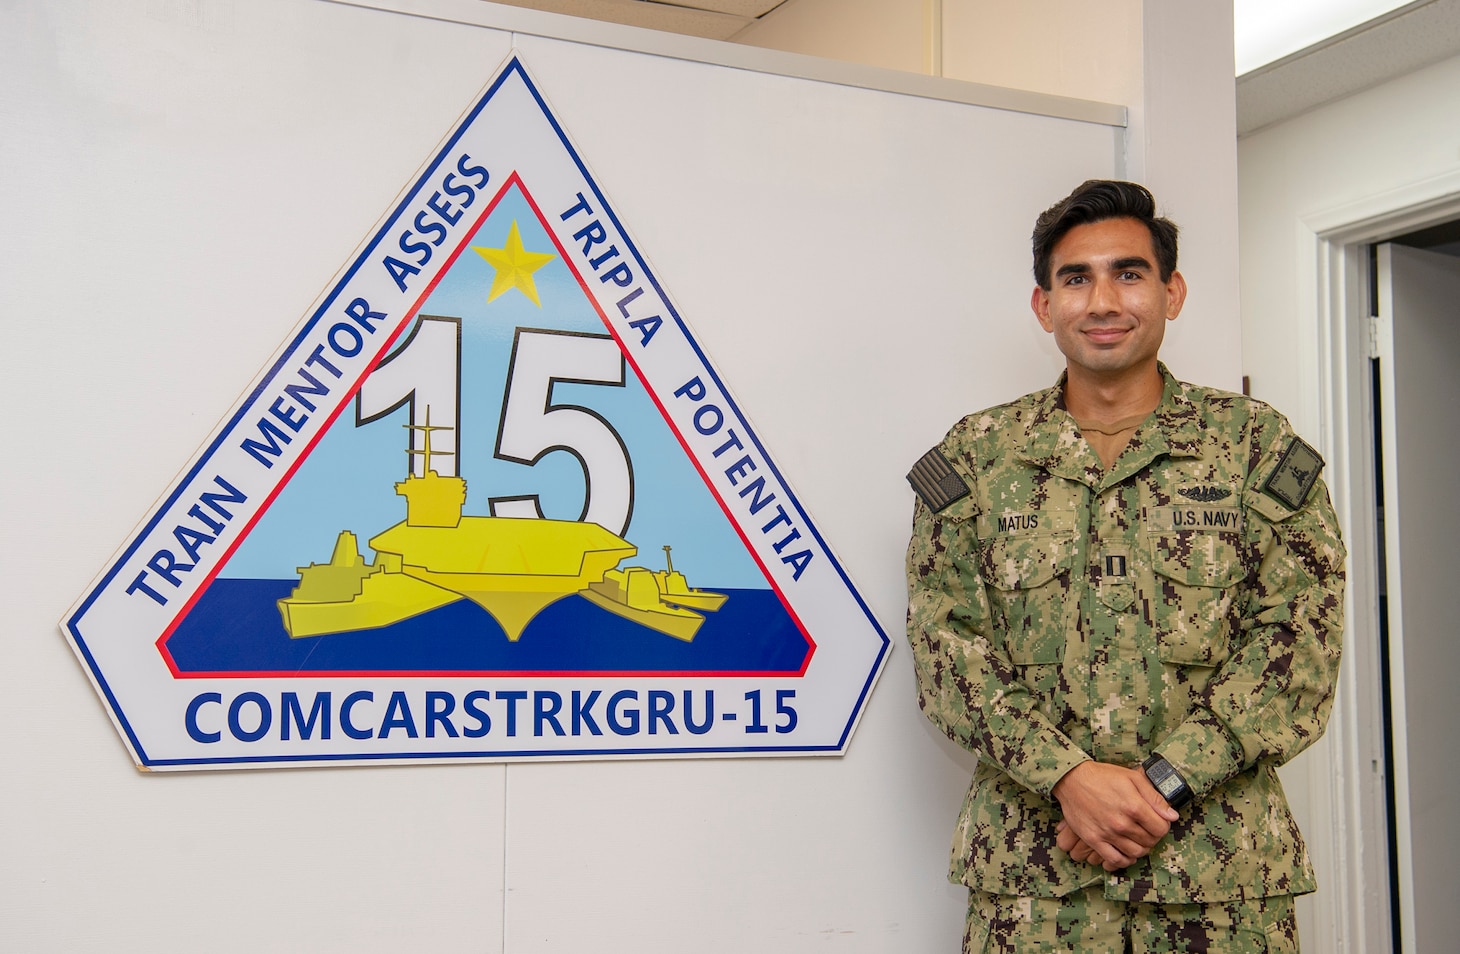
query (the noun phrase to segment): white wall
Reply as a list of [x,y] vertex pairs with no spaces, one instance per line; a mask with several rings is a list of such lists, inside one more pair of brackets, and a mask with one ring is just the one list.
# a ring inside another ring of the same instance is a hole
[[1162,353],[1175,373],[1194,377],[1198,373],[1182,363],[1185,352],[1205,354],[1221,371],[1199,383],[1240,391],[1240,333],[1238,323],[1235,115],[1231,3],[1194,0],[1146,0],[1143,20],[1142,97],[1133,108],[1127,147],[1125,174],[1149,186],[1164,212],[1180,226],[1180,267],[1191,288],[1181,316],[1167,337]]
[[[1212,357],[1219,373],[1202,383],[1237,390],[1240,386],[1240,340],[1234,318],[1238,310],[1235,115],[1231,3],[1201,0],[1102,0],[1099,16],[1092,16],[1089,0],[1032,0],[1015,4],[993,0],[790,0],[735,37],[736,42],[907,70],[933,71],[952,79],[1126,105],[1131,115],[1117,174],[1148,184],[1166,214],[1183,227],[1181,265],[1192,290],[1182,318],[1168,333],[1166,356],[1177,374],[1191,374],[1179,362],[1184,349]],[[1039,141],[1024,146],[1039,151]]]
[[[1317,915],[1304,929],[1323,948],[1380,949],[1388,935],[1382,804],[1364,806],[1381,797],[1382,787],[1374,767],[1382,756],[1378,734],[1377,613],[1371,460],[1358,419],[1369,412],[1363,400],[1362,328],[1335,328],[1326,307],[1331,287],[1335,312],[1355,322],[1363,318],[1362,260],[1349,260],[1346,277],[1332,273],[1317,238],[1331,234],[1336,243],[1377,240],[1424,224],[1428,206],[1460,208],[1460,131],[1448,118],[1460,96],[1460,57],[1439,63],[1253,133],[1239,142],[1242,291],[1243,361],[1255,395],[1286,411],[1300,432],[1319,442],[1331,459],[1330,483],[1351,549],[1348,643],[1342,679],[1328,735],[1283,774],[1324,884],[1348,883],[1343,898],[1325,892],[1314,904]],[[1349,391],[1339,390],[1338,365],[1347,365]],[[1404,212],[1409,225],[1383,225]]]
[[1460,58],[1448,60],[1246,136],[1239,142],[1243,350],[1243,363],[1258,395],[1288,412],[1300,428],[1312,432],[1318,422],[1315,360],[1304,346],[1304,329],[1313,319],[1303,311],[1310,290],[1300,278],[1300,254],[1306,249],[1295,240],[1300,221],[1349,204],[1405,189],[1460,170],[1460,127],[1447,119],[1460,97]]
[[[853,245],[860,181],[852,164],[822,185],[839,206],[816,237],[826,273],[861,276],[870,257],[956,282],[970,251],[918,245],[921,218],[961,216],[975,245],[994,244],[997,280],[968,289],[969,308],[1007,317],[1027,360],[979,363],[983,344],[955,311],[932,312],[915,285],[808,287],[780,274],[774,286],[790,314],[877,314],[827,334],[828,358],[807,342],[764,356],[731,323],[738,315],[769,321],[758,281],[733,282],[695,262],[708,254],[764,274],[797,250],[797,235],[763,232],[782,187],[772,149],[751,156],[730,127],[668,151],[621,133],[621,116],[599,101],[610,89],[676,108],[680,89],[616,74],[609,53],[531,39],[531,61],[604,62],[604,90],[546,89],[596,171],[622,209],[654,210],[627,220],[705,341],[898,646],[844,759],[445,766],[139,777],[55,623],[222,415],[512,44],[511,35],[415,17],[381,21],[391,14],[298,0],[99,3],[34,1],[0,8],[1,319],[9,344],[0,354],[6,404],[0,534],[4,620],[0,625],[0,710],[7,761],[0,791],[0,948],[25,951],[344,950],[955,950],[964,893],[943,880],[952,824],[972,766],[918,715],[901,637],[901,553],[910,494],[896,475],[987,390],[1011,393],[1052,380],[1061,362],[1027,315],[1027,217],[989,220],[966,188],[877,192],[876,202],[913,207],[908,234]],[[1232,222],[1218,200],[1233,179],[1216,149],[1211,182],[1185,183],[1176,156],[1227,136],[1222,115],[1170,110],[1143,91],[1181,79],[1216,100],[1231,75],[1199,56],[1161,60],[1142,70],[1139,137],[1129,149],[1103,128],[1110,155],[1091,161],[1091,175],[1136,168],[1165,181],[1188,242],[1223,247]],[[1235,381],[1235,326],[1217,253],[1195,267],[1203,288],[1167,350],[1176,369],[1217,384]],[[678,199],[657,188],[656,162],[713,175],[758,195],[754,208],[715,207],[725,229],[697,236],[710,251],[676,240]],[[970,137],[926,161],[928,183],[957,183],[977,150],[1003,155],[1004,171],[1057,197],[1068,187],[1058,154],[1039,151],[1038,123],[1023,122],[1029,154]],[[1186,0],[1143,24],[1141,47],[1205,39],[1219,22],[1206,4]],[[922,408],[905,425],[851,433],[891,396]],[[953,106],[886,93],[887,128]],[[866,481],[851,449],[864,439],[878,476]],[[762,77],[755,94],[777,102],[783,80]]]
[[[136,771],[56,624],[343,262],[470,97],[510,44],[426,20],[405,22],[396,36],[339,26],[343,7],[274,1],[256,3],[25,3],[0,6],[0,170],[2,379],[11,413],[3,414],[0,515],[0,708],[6,766],[0,782],[0,949],[17,952],[499,949],[505,770],[502,766],[144,777]],[[429,63],[422,69],[379,69],[378,64]],[[15,222],[42,229],[23,239]]]

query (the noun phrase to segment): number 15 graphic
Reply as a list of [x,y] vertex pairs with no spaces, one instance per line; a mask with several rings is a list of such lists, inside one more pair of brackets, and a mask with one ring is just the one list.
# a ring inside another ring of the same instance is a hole
[[[624,387],[627,363],[612,336],[517,327],[514,337],[494,450],[495,458],[532,466],[557,449],[575,456],[584,472],[584,503],[577,520],[595,523],[622,537],[632,518],[634,499],[633,469],[626,443],[608,420],[587,407],[553,401],[554,385],[561,383]],[[469,438],[491,413],[487,408],[461,410],[461,324],[457,318],[421,316],[406,341],[383,361],[364,382],[356,399],[356,426],[365,426],[409,405],[412,473],[424,477],[429,414],[431,468],[443,476],[457,476],[464,430]],[[543,516],[537,493],[491,496],[490,505],[493,516],[539,518]]]

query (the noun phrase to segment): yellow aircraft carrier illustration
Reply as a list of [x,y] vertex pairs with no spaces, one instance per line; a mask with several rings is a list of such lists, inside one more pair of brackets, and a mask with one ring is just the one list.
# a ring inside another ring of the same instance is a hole
[[460,477],[439,475],[431,466],[431,456],[449,456],[451,452],[431,451],[431,433],[449,428],[430,425],[427,407],[425,425],[404,425],[408,430],[424,432],[422,449],[407,454],[423,456],[422,476],[411,473],[394,487],[406,499],[407,519],[369,539],[376,561],[366,564],[352,531],[340,531],[329,563],[299,567],[300,583],[278,605],[285,629],[293,639],[388,626],[466,597],[479,605],[495,619],[513,642],[540,611],[557,600],[576,594],[628,620],[684,641],[691,641],[705,619],[700,613],[718,611],[728,596],[692,588],[670,562],[665,572],[618,565],[639,552],[632,543],[594,523],[545,519],[463,515],[467,482]]

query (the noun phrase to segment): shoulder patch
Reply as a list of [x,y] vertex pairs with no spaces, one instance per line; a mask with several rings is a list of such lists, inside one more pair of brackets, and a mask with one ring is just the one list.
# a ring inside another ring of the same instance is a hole
[[1300,509],[1326,464],[1318,452],[1299,438],[1294,437],[1283,452],[1277,467],[1262,486],[1263,492],[1292,510]]
[[917,461],[907,476],[907,480],[917,494],[934,512],[938,512],[970,493],[966,483],[953,469],[939,449],[933,448]]

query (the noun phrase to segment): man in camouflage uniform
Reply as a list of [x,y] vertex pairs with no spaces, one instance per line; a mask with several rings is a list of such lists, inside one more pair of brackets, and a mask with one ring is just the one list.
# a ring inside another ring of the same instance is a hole
[[1329,711],[1339,663],[1345,552],[1326,489],[1318,478],[1323,462],[1276,411],[1247,397],[1178,382],[1157,359],[1165,323],[1180,313],[1187,287],[1176,267],[1176,226],[1156,215],[1150,192],[1133,183],[1088,182],[1040,216],[1034,235],[1036,280],[1031,306],[1068,361],[1056,387],[966,417],[908,475],[919,497],[908,555],[909,623],[921,708],[941,730],[980,757],[957,824],[950,877],[971,888],[965,952],[1296,951],[1292,896],[1315,890],[1312,867],[1274,770],[1321,735]]

